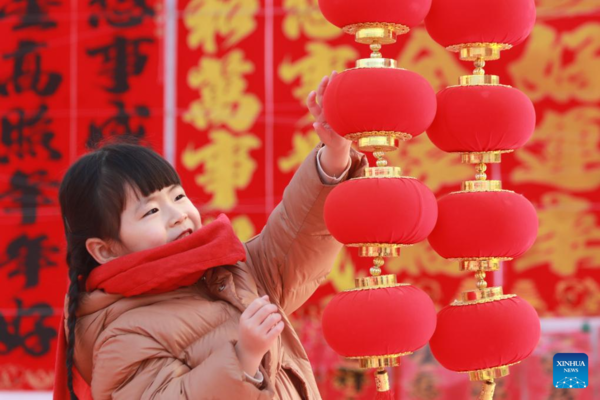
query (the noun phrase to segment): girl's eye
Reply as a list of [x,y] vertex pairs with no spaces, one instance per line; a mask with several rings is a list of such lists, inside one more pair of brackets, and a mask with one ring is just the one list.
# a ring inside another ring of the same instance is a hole
[[175,200],[177,201],[178,200],[182,198],[186,197],[185,194],[181,194],[177,196]]
[[154,214],[156,212],[158,212],[158,208],[154,208],[152,209],[146,213],[143,217],[145,217],[149,215]]

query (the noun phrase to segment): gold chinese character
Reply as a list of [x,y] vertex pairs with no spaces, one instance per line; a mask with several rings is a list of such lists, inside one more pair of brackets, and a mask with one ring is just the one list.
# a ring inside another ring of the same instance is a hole
[[240,241],[244,242],[255,236],[255,229],[254,225],[251,220],[247,215],[240,215],[233,218],[231,222],[232,222],[232,226],[234,231],[236,235],[240,240]]
[[474,168],[470,165],[460,163],[459,155],[446,153],[436,148],[425,134],[421,135],[401,144],[399,150],[385,154],[391,165],[402,167],[403,175],[415,177],[421,181],[435,193],[444,185],[448,185],[459,190],[460,182],[474,178]]
[[225,125],[234,131],[243,132],[252,127],[261,111],[262,105],[257,96],[246,92],[248,84],[244,76],[254,71],[254,65],[249,61],[245,60],[243,51],[236,49],[229,53],[222,59],[207,57],[201,58],[198,66],[191,69],[188,75],[188,86],[198,90],[200,98],[192,102],[187,112],[183,117],[184,121],[190,123],[198,129],[203,130],[211,126]]
[[356,273],[356,268],[349,250],[345,247],[343,247],[336,259],[330,273],[327,277],[327,280],[324,284],[329,280],[337,293],[338,292],[349,289],[354,288],[354,281]]
[[555,291],[558,304],[557,310],[560,315],[567,316],[575,316],[582,315],[586,316],[593,315],[597,315],[600,311],[600,286],[597,281],[590,277],[586,277],[582,279],[576,278],[566,279],[558,283]]
[[355,60],[359,54],[353,47],[345,45],[334,47],[325,43],[317,42],[310,42],[306,44],[306,56],[294,62],[290,62],[289,58],[283,61],[279,66],[278,73],[282,81],[288,84],[292,83],[299,79],[299,85],[295,86],[292,92],[293,96],[304,105],[307,97],[311,91],[316,89],[324,76],[330,75],[333,70],[340,71],[345,69],[348,63]]
[[182,154],[182,165],[191,172],[203,164],[203,170],[195,176],[195,181],[205,192],[214,195],[207,207],[227,211],[233,209],[237,203],[237,190],[244,189],[250,184],[257,164],[250,154],[251,151],[260,148],[262,144],[260,139],[252,134],[234,135],[224,130],[210,131],[209,137],[211,142],[200,148],[195,149],[193,144],[189,144]]
[[319,137],[313,129],[304,134],[298,131],[293,134],[292,141],[292,149],[287,156],[283,156],[278,159],[278,166],[281,172],[287,173],[296,170],[308,155],[320,141]]
[[543,265],[549,264],[551,271],[562,276],[571,275],[575,273],[579,267],[588,268],[600,268],[600,230],[598,226],[596,216],[590,212],[591,203],[587,200],[561,193],[550,192],[543,195],[541,201],[541,209],[537,211],[540,223],[538,236],[534,246],[522,256],[516,259],[513,264],[515,272],[520,272]]
[[468,64],[461,64],[455,54],[447,51],[441,46],[435,42],[431,38],[424,28],[414,28],[408,36],[407,42],[398,58],[398,66],[418,73],[428,81],[436,92],[445,88],[448,86],[457,84],[459,76],[469,74]]
[[193,50],[201,46],[204,53],[213,54],[217,51],[217,36],[224,38],[223,47],[228,48],[238,43],[250,34],[256,29],[256,23],[255,16],[259,9],[259,0],[190,0],[186,8],[183,17],[183,21],[189,32],[187,39],[188,46]]
[[586,13],[592,13],[600,9],[600,3],[596,0],[536,0],[536,13],[538,20],[542,17],[561,17],[563,18],[570,15],[580,15]]
[[302,31],[308,38],[321,39],[333,39],[343,34],[341,29],[329,23],[324,17],[320,11],[318,5],[318,0],[283,0],[283,7],[286,12],[286,15],[283,21],[283,33],[290,39],[294,40],[299,38]]
[[548,110],[528,145],[524,148],[515,152],[516,159],[520,161],[521,165],[514,169],[511,178],[515,182],[540,183],[575,191],[587,191],[592,190],[600,186],[600,153],[597,149],[600,144],[600,110],[594,107],[576,107],[563,114]]
[[549,96],[559,102],[567,102],[573,99],[588,102],[594,102],[600,100],[600,76],[597,72],[600,68],[600,59],[597,55],[600,50],[600,24],[594,23],[586,23],[571,31],[559,32],[546,24],[539,24],[535,25],[523,55],[517,60],[509,65],[508,69],[516,86],[522,90],[535,102]]

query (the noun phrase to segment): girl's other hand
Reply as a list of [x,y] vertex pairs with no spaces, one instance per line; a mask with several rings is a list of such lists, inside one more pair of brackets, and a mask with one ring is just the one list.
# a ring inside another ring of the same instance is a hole
[[254,376],[263,357],[284,329],[284,323],[276,305],[270,303],[267,296],[255,299],[243,313],[240,318],[239,333],[239,338],[235,347],[237,355],[244,371],[251,376]]

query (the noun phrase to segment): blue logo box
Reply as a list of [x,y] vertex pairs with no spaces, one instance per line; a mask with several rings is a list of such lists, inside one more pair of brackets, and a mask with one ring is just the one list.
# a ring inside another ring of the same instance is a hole
[[583,353],[556,353],[553,358],[553,382],[555,388],[565,388],[570,389],[583,388],[587,388],[589,380],[588,365],[588,356]]

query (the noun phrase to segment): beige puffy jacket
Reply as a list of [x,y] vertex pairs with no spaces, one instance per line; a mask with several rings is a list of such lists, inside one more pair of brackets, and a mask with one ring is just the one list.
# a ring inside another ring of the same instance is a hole
[[[127,298],[98,290],[84,294],[80,302],[76,327],[75,364],[82,377],[90,384],[94,399],[191,399],[197,400],[220,399],[229,400],[244,399],[321,399],[306,352],[287,317],[301,306],[314,292],[327,275],[341,246],[328,232],[323,220],[323,208],[326,197],[334,186],[322,184],[317,171],[316,148],[302,164],[285,190],[282,201],[271,214],[263,231],[245,244],[247,261],[232,265],[213,268],[196,284],[167,293],[154,295],[143,295]],[[262,360],[260,368],[265,381],[260,389],[247,380],[234,350],[240,315],[253,300],[266,294],[284,313],[285,330]],[[367,163],[365,156],[353,151],[349,177],[358,176]]]

